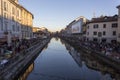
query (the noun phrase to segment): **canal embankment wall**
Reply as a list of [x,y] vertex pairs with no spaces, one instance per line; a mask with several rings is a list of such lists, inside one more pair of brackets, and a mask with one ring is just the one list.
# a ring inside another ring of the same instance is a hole
[[100,59],[102,63],[103,62],[111,67],[112,67],[118,71],[120,74],[120,61],[119,61],[115,59],[105,55],[106,54],[103,54],[100,52],[94,49],[92,49],[88,47],[81,46],[79,43],[80,42],[76,40],[76,39],[68,37],[62,37],[60,38],[64,40],[72,46],[79,49],[80,50],[86,53],[87,54],[89,54],[99,59],[99,61]]
[[40,42],[35,45],[34,45],[31,47],[22,52],[22,55],[17,56],[16,58],[20,58],[19,59],[9,66],[2,72],[0,76],[0,80],[14,80],[20,73],[21,72],[26,69],[24,68],[29,65],[39,54],[48,43],[49,43],[50,39],[46,39],[41,41]]

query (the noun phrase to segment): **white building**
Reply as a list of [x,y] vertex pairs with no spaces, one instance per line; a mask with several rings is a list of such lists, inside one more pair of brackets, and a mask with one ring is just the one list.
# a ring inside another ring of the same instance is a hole
[[94,18],[88,22],[87,21],[86,27],[87,25],[86,36],[87,40],[97,41],[102,42],[106,42],[117,41],[117,34],[118,24],[117,19],[118,21],[118,16],[116,15],[114,16],[108,16],[96,18]]
[[118,11],[118,32],[117,37],[117,41],[120,42],[120,4],[118,7],[117,5]]
[[71,26],[72,30],[72,34],[77,34],[82,33],[82,26],[85,22],[86,24],[86,18],[82,16],[81,16],[76,19],[75,20],[73,24],[72,22],[72,28]]

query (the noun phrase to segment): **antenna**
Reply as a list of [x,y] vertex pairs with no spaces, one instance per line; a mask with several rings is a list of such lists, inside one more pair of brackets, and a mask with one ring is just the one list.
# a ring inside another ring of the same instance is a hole
[[96,17],[95,10],[93,13],[93,18],[95,18]]

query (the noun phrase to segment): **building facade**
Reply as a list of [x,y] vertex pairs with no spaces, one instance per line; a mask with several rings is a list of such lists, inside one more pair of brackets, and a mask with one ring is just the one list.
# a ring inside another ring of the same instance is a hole
[[32,29],[33,27],[33,18],[34,18],[32,14],[33,13],[31,13],[23,7],[21,5],[21,16],[22,14],[21,19],[21,26],[22,38],[25,39],[29,39],[33,37]]
[[44,27],[38,28],[40,27],[33,27],[33,37],[36,38],[46,38],[50,37],[51,34],[49,30],[48,32],[48,29]]
[[67,25],[65,29],[60,32],[62,32],[64,36],[73,36],[76,37],[74,36],[79,37],[81,38],[82,33],[83,35],[83,28],[82,24],[83,26],[84,22],[85,24],[87,19],[85,17],[81,16],[77,18]]
[[74,22],[73,24],[72,22],[72,28],[71,26],[72,30],[72,34],[81,34],[82,32],[82,26],[85,22],[86,24],[86,18],[82,16],[81,16],[77,18],[76,18]]
[[75,20],[72,21],[72,22],[67,25],[65,29],[65,33],[68,35],[71,35],[72,33],[72,26],[75,22]]
[[20,6],[18,4],[17,0],[1,0],[0,2],[1,6],[0,4],[0,11],[1,9],[0,14],[0,37],[1,41],[5,42],[3,41],[5,41],[9,44],[10,44],[12,40],[21,39],[21,15],[20,10],[21,12]]
[[34,27],[32,28],[33,34],[33,38],[37,38],[41,36],[40,32],[38,32],[42,29],[38,27]]
[[120,42],[120,4],[118,7],[117,5],[118,11],[118,30],[117,37],[117,41]]
[[[25,31],[27,32],[23,34],[25,34],[28,36],[25,36],[26,37],[31,37],[32,35],[32,23],[33,15],[22,6],[18,3],[18,0],[0,0],[0,41],[3,42],[8,42],[6,43],[10,44],[12,40],[16,40],[17,39],[22,40],[20,39],[24,38],[24,36],[24,35],[21,34]],[[23,28],[24,23],[27,27],[28,28]],[[23,12],[24,9],[24,14]]]
[[37,27],[33,27],[32,30],[33,32],[37,32],[41,30],[41,28]]
[[118,21],[118,16],[116,15],[112,16],[106,16],[97,18],[93,18],[93,19],[87,22],[86,27],[87,25],[86,36],[87,41],[88,40],[100,42],[114,42],[115,41],[116,43],[117,39],[117,34],[118,24],[117,19]]

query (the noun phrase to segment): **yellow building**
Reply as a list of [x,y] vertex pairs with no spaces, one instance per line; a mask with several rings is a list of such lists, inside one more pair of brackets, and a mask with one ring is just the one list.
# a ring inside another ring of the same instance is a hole
[[8,44],[9,45],[10,45],[12,40],[21,39],[21,15],[20,11],[21,11],[20,5],[19,5],[17,0],[0,0],[0,41],[3,42],[7,42]]
[[22,14],[21,19],[21,28],[22,34],[22,38],[32,38],[33,34],[32,32],[33,22],[33,18],[34,18],[32,13],[31,13],[23,7],[21,5],[21,16]]
[[18,3],[18,0],[0,0],[0,41],[3,42],[8,42],[6,43],[11,44],[11,41],[14,40],[18,39],[21,40],[23,38],[32,38],[32,34],[33,18],[33,14],[26,9]]
[[32,30],[34,32],[40,31],[42,29],[38,27],[33,27]]

